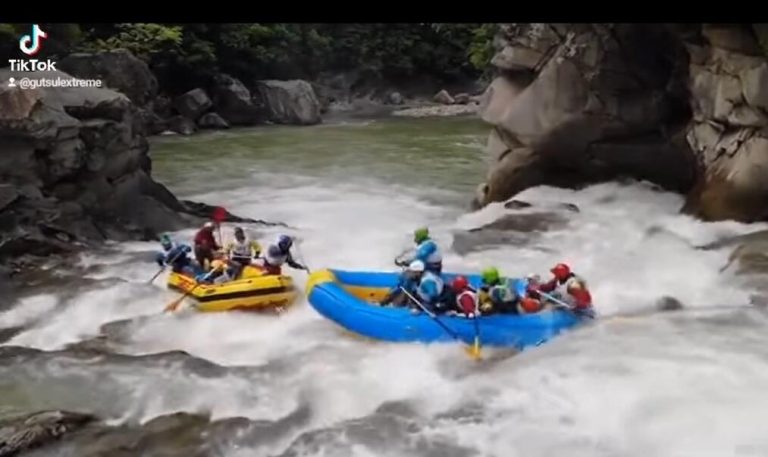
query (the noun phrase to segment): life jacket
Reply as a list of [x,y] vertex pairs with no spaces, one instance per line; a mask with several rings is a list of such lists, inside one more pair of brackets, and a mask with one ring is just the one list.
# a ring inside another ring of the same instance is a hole
[[420,299],[425,302],[431,304],[435,302],[442,294],[444,286],[442,279],[437,275],[431,272],[427,271],[423,275],[417,289],[417,293]]
[[442,266],[442,254],[438,245],[432,239],[428,239],[421,242],[416,249],[416,259],[423,261],[427,269],[432,270],[439,270]]
[[506,280],[490,288],[488,293],[494,305],[514,303],[519,299],[515,289],[514,285],[511,280]]
[[478,295],[470,289],[465,289],[456,296],[456,302],[457,308],[466,314],[475,314],[478,309]]
[[242,242],[235,241],[231,243],[230,248],[230,258],[233,260],[243,260],[248,261],[252,258],[254,243],[250,241],[246,240]]
[[266,263],[272,266],[281,266],[285,263],[287,259],[289,254],[287,252],[283,252],[278,246],[274,245],[270,245],[267,251],[264,259]]
[[586,292],[586,284],[584,280],[572,273],[563,281],[557,281],[553,294],[554,295],[569,305],[574,306],[578,304],[576,298],[571,295],[569,289],[573,288],[584,289]]
[[218,247],[216,243],[215,238],[212,231],[205,229],[200,229],[196,234],[194,238],[194,243],[196,248],[200,247],[207,249],[215,249]]

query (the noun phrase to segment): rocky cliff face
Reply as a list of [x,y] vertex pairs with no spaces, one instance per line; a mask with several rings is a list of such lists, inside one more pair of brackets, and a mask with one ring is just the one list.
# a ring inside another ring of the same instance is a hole
[[687,139],[701,167],[697,183],[688,196],[686,209],[707,220],[730,218],[745,221],[768,220],[768,105],[768,61],[757,37],[763,28],[746,25],[726,26],[703,25],[698,35],[690,36],[686,44],[690,57],[689,83],[693,116],[687,132]]
[[492,163],[486,182],[478,190],[477,201],[480,205],[504,200],[529,187],[541,184],[575,186],[627,176],[651,181],[673,190],[689,194],[685,210],[707,219],[765,220],[768,214],[764,209],[768,190],[761,161],[768,160],[768,144],[762,135],[766,130],[765,99],[768,92],[768,68],[754,28],[747,26],[683,26],[628,24],[506,24],[495,41],[499,50],[492,62],[500,73],[485,93],[480,116],[493,127],[486,147]]
[[[94,88],[41,88],[24,90],[3,85],[0,89],[0,213],[0,263],[25,254],[46,255],[74,250],[80,244],[108,239],[153,238],[158,231],[183,228],[186,221],[176,212],[186,209],[169,191],[150,177],[151,162],[148,156],[148,144],[143,133],[135,105],[125,96],[110,89]],[[29,78],[69,78],[67,74],[60,72],[24,74]],[[12,73],[6,69],[0,71],[0,80],[7,81]]]

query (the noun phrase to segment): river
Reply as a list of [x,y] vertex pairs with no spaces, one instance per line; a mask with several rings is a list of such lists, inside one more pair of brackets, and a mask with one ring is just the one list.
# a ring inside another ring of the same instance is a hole
[[[212,420],[243,416],[252,427],[270,426],[269,431],[219,441],[203,455],[240,456],[606,456],[768,456],[765,412],[768,408],[768,346],[765,342],[768,320],[749,305],[750,290],[720,270],[730,251],[696,249],[705,243],[765,227],[731,222],[703,223],[678,213],[683,199],[644,183],[605,183],[577,191],[539,186],[515,197],[535,205],[520,215],[546,209],[562,219],[547,230],[528,234],[513,245],[478,244],[460,252],[451,248],[454,235],[495,220],[507,212],[500,203],[468,214],[468,202],[486,170],[482,150],[488,128],[471,118],[444,119],[387,119],[331,123],[314,127],[268,127],[207,133],[190,137],[163,137],[152,140],[153,175],[181,197],[222,205],[237,215],[286,223],[293,229],[247,227],[265,245],[283,230],[299,238],[302,256],[311,268],[392,269],[392,258],[408,246],[413,228],[426,224],[445,249],[445,270],[471,272],[492,264],[511,276],[537,272],[544,275],[553,264],[564,260],[588,280],[602,320],[518,355],[485,349],[488,360],[474,363],[455,345],[400,345],[377,343],[352,337],[318,315],[303,301],[279,317],[235,313],[163,315],[163,306],[177,296],[164,288],[164,276],[147,285],[156,268],[151,259],[155,243],[132,242],[112,245],[107,252],[82,256],[78,262],[90,280],[63,290],[30,295],[0,314],[0,328],[21,327],[4,345],[45,351],[9,353],[0,362],[0,415],[44,409],[64,409],[96,413],[113,424],[141,424],[159,416],[180,411],[210,415]],[[686,306],[685,312],[655,312],[657,299],[671,295]],[[85,446],[36,450],[35,455],[89,455]],[[76,345],[96,341],[101,349],[95,356]],[[302,288],[307,275],[300,271],[291,273]],[[578,213],[560,208],[563,202],[577,205]],[[172,235],[188,240],[193,229]]]

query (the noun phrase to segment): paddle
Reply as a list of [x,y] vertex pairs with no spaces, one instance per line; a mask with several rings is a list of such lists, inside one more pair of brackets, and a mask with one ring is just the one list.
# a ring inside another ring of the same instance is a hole
[[148,281],[148,284],[150,284],[165,270],[166,266],[165,263],[160,269],[159,271],[154,274],[152,278]]
[[163,264],[160,269],[148,282],[150,284],[164,271],[167,266],[168,265],[173,263],[179,257],[180,257],[183,252],[184,251],[180,251],[168,262]]
[[[400,288],[406,295],[410,299],[423,311],[435,322],[453,338],[458,341],[465,344],[465,342],[454,332],[441,321],[436,315],[427,308],[416,298],[401,286]],[[480,359],[479,346],[479,339],[477,340],[478,348],[476,352],[472,346],[466,346],[465,350],[473,359]]]
[[[562,308],[575,313],[574,308],[566,303],[562,301],[551,295],[541,291],[537,291],[541,296],[554,303],[558,305]],[[579,314],[593,319],[594,319],[594,315],[590,314]]]
[[572,307],[566,303],[559,299],[545,292],[538,290],[536,292],[543,297],[552,302],[560,307],[570,310],[572,310]]
[[475,312],[473,318],[474,328],[475,332],[474,343],[472,347],[472,351],[470,354],[473,358],[477,359],[481,359],[480,338],[480,334],[478,317],[479,313],[479,302],[476,301]]
[[307,263],[300,246],[301,243],[297,241],[296,246],[296,250],[300,257],[305,270],[307,274],[311,274],[310,268],[308,267]]
[[222,247],[224,246],[224,242],[221,230],[221,223],[225,220],[227,216],[227,212],[225,208],[219,206],[214,209],[212,213],[212,220],[216,223],[219,235],[220,242]]
[[[470,355],[474,358],[478,359],[481,358],[480,337],[480,333],[478,316],[480,314],[478,297],[476,295],[475,300],[475,311],[473,315],[473,321],[475,334],[474,338],[474,342],[471,351],[472,351]],[[471,287],[467,288],[473,293],[477,294],[477,290]]]
[[[202,282],[197,282],[191,289],[186,292],[180,297],[167,305],[164,310],[166,312],[172,312],[176,310],[183,300],[191,294],[196,288],[202,284]],[[209,278],[213,273],[218,270],[213,269],[203,277],[204,280]]]

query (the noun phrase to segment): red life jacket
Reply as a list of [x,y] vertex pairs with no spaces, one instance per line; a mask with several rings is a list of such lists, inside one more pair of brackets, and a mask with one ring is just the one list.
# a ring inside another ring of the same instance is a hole
[[212,231],[211,231],[204,228],[199,230],[196,234],[194,238],[194,243],[196,247],[202,247],[212,249],[216,249],[218,248]]
[[459,293],[456,298],[456,302],[459,308],[467,315],[471,314],[475,314],[477,311],[477,294],[472,291],[468,289],[466,289]]

